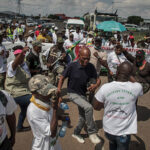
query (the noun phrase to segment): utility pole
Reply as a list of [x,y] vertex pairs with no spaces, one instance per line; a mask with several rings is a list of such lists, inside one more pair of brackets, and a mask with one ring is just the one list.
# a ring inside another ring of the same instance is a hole
[[21,0],[17,0],[17,5],[18,9],[17,9],[20,16],[21,10]]

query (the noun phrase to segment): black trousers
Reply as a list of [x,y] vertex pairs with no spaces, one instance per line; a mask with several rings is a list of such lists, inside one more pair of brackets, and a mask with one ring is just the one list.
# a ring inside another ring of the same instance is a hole
[[8,138],[9,137],[6,137],[0,146],[0,150],[12,150],[12,146]]

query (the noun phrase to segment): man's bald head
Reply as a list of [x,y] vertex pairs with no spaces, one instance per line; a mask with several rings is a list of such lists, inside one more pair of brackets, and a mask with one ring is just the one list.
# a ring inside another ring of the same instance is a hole
[[84,47],[81,48],[79,52],[79,55],[91,55],[90,49],[89,48],[84,46]]
[[117,77],[116,75],[117,79],[118,80],[125,81],[129,81],[129,79],[132,74],[133,67],[132,66],[129,62],[124,62],[118,66],[117,71]]
[[82,66],[86,66],[89,62],[91,54],[91,53],[88,47],[82,47],[80,51],[79,52],[79,61]]

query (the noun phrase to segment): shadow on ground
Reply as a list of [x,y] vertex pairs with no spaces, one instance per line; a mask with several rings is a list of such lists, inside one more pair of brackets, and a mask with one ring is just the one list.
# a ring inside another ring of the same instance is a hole
[[146,150],[145,144],[143,140],[139,137],[137,135],[133,135],[136,139],[138,141],[131,141],[130,144],[130,150]]
[[150,117],[150,109],[146,108],[148,107],[142,106],[137,106],[137,115],[138,121],[147,121]]

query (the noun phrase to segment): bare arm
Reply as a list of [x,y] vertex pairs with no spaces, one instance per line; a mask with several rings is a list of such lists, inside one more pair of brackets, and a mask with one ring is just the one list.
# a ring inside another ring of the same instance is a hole
[[98,111],[100,111],[103,107],[104,109],[104,104],[100,102],[95,99],[94,98],[93,104],[93,108]]
[[15,144],[15,140],[16,128],[16,118],[14,113],[11,115],[7,115],[6,118],[8,124],[9,130],[10,128],[10,132],[11,134],[10,139],[12,146]]
[[51,133],[51,137],[55,137],[57,132],[58,121],[57,112],[57,108],[53,108],[53,114],[52,119],[50,125]]
[[134,57],[124,49],[123,48],[123,53],[128,60],[133,63],[135,61],[135,57]]
[[18,54],[18,57],[17,55],[12,65],[13,70],[17,70],[16,69],[20,63],[21,61],[22,63],[23,58],[24,60],[25,54],[29,49],[29,47],[24,47],[24,48],[20,54]]
[[104,68],[105,66],[107,70],[108,69],[109,71],[108,63],[107,65],[107,60],[103,60],[98,54],[99,53],[95,52],[94,55],[98,60],[102,66],[103,64]]
[[59,80],[57,89],[58,93],[61,93],[61,89],[64,82],[65,77],[63,76],[61,76]]

